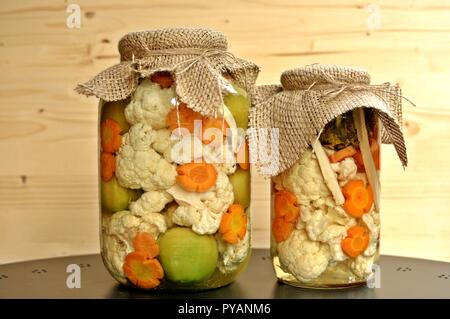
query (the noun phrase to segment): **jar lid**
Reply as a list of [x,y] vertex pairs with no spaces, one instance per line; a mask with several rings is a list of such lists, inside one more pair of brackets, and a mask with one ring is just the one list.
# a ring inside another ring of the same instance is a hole
[[149,50],[160,50],[186,48],[205,49],[227,50],[227,41],[224,34],[214,30],[199,28],[163,28],[163,29],[143,31],[129,33],[123,36],[119,42],[118,47],[122,61],[131,61],[133,57],[138,58],[144,57]]
[[346,66],[321,64],[313,64],[298,68],[290,69],[283,72],[280,80],[284,90],[302,90],[307,89],[314,84],[320,85],[327,84],[340,84],[344,83],[353,84],[363,84],[365,85],[370,84],[370,74],[364,69]]

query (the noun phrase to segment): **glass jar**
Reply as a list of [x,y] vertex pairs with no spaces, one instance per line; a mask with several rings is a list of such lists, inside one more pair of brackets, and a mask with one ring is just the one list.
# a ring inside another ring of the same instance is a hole
[[175,92],[176,82],[170,72],[158,72],[141,79],[137,88],[128,99],[115,102],[100,102],[100,144],[101,250],[103,261],[112,276],[122,284],[143,289],[191,290],[216,288],[229,284],[245,267],[249,259],[250,251],[250,169],[247,146],[242,134],[247,129],[250,101],[246,91],[237,85],[229,75],[224,76],[226,94],[223,98],[223,113],[215,118],[203,116],[182,102]]
[[272,178],[271,193],[271,214],[272,226],[271,249],[277,279],[292,286],[319,288],[337,288],[355,286],[364,284],[372,274],[372,266],[378,261],[380,224],[379,207],[379,180],[381,136],[380,125],[374,111],[368,108],[358,108],[340,115],[327,124],[322,131],[319,138],[305,151],[297,162],[287,170]]

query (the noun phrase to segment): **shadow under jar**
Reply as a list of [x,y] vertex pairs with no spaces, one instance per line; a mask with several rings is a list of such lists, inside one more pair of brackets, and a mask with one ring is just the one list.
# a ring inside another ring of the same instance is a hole
[[272,225],[271,252],[276,275],[279,280],[292,286],[315,288],[343,288],[365,284],[368,279],[373,273],[373,265],[377,262],[379,255],[380,214],[379,207],[379,180],[380,164],[381,126],[374,112],[368,108],[358,108],[338,116],[325,126],[318,139],[305,151],[300,159],[289,169],[272,178],[271,193],[271,217]]
[[225,74],[224,115],[215,118],[203,116],[179,101],[174,89],[176,82],[169,72],[157,72],[146,78],[142,78],[136,90],[128,100],[113,102],[100,102],[100,143],[101,251],[105,265],[114,278],[123,284],[143,289],[174,290],[200,290],[220,287],[231,283],[248,263],[250,252],[250,170],[246,141],[235,143],[239,130],[247,130],[250,102],[247,93]]

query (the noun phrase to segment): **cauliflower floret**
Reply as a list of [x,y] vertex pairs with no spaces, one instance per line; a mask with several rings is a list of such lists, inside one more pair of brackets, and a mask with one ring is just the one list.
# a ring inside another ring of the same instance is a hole
[[326,228],[324,232],[321,234],[320,239],[323,242],[327,243],[330,249],[331,259],[334,261],[342,261],[347,259],[347,255],[343,251],[341,245],[341,241],[346,235],[347,227],[341,225],[333,224]]
[[371,256],[375,254],[377,250],[380,231],[380,218],[379,214],[375,212],[375,210],[374,209],[371,213],[367,213],[362,216],[362,219],[365,224],[369,230],[370,232],[370,239],[369,244],[367,248],[364,252],[364,256]]
[[229,244],[223,241],[220,235],[216,235],[216,238],[218,246],[218,250],[221,258],[219,258],[218,267],[221,272],[225,274],[235,271],[240,266],[247,256],[249,251],[250,243],[249,226],[244,238],[235,244]]
[[355,259],[350,261],[349,266],[352,272],[357,276],[361,278],[367,279],[372,273],[372,267],[374,260],[374,256],[367,257],[367,256],[360,255],[355,258]]
[[216,233],[220,225],[221,220],[223,213],[218,214],[212,213],[208,208],[200,209],[195,208],[192,206],[186,206],[182,205],[173,212],[172,218],[172,222],[178,225],[184,226],[191,227],[193,231],[199,234],[211,234]]
[[294,230],[288,238],[287,240],[279,243],[277,247],[279,259],[283,267],[284,267],[298,279],[304,281],[308,281],[319,277],[326,269],[330,260],[330,253],[328,245],[322,243],[309,240],[305,231],[301,230]]
[[317,241],[321,235],[330,224],[331,222],[330,218],[321,210],[316,210],[311,216],[306,224],[306,230],[309,238],[314,241]]
[[308,213],[310,216],[305,226],[308,235],[311,240],[318,241],[328,244],[330,249],[331,257],[333,261],[344,261],[347,257],[342,250],[341,245],[341,241],[346,235],[347,229],[356,223],[355,219],[348,217],[345,219],[347,223],[342,223],[343,220],[339,214],[339,209],[332,208],[328,208],[327,213],[321,210],[317,210],[312,213]]
[[125,109],[125,114],[126,120],[131,124],[144,123],[155,129],[161,129],[166,127],[166,117],[168,113],[174,106],[172,101],[175,97],[175,92],[173,88],[162,89],[158,84],[154,83],[147,79],[144,79],[139,85],[133,94],[130,102]]
[[116,157],[116,176],[120,184],[125,187],[133,189],[137,189],[142,188],[147,191],[152,190],[163,190],[169,188],[175,183],[176,173],[175,165],[171,164],[150,146],[155,142],[155,134],[151,127],[143,123],[139,123],[131,127],[128,133],[123,136],[122,144]]
[[349,180],[354,179],[356,174],[357,174],[357,167],[354,159],[350,157],[348,157],[341,161],[336,163],[332,163],[331,166],[333,170],[337,175],[337,177],[340,186],[344,186]]
[[217,232],[223,214],[234,201],[234,195],[232,186],[226,174],[219,170],[215,184],[209,191],[202,193],[186,192],[177,185],[167,190],[176,200],[179,206],[172,214],[172,222],[182,226],[192,227],[193,231],[199,234],[212,234]]
[[142,216],[149,213],[153,213],[160,212],[164,209],[165,205],[173,200],[171,195],[164,191],[148,191],[142,195],[139,199],[134,202],[130,203],[129,207],[132,214],[139,216]]
[[110,270],[123,278],[123,266],[124,260],[127,254],[133,251],[132,242],[137,233],[144,232],[150,233],[156,240],[159,235],[167,230],[167,227],[165,218],[162,214],[156,213],[148,213],[142,216],[135,216],[129,211],[119,211],[111,216],[109,223],[106,224],[103,246],[104,246],[105,261],[108,265]]
[[152,144],[151,145],[158,153],[162,154],[165,159],[169,162],[173,162],[172,155],[172,147],[176,144],[176,140],[175,139],[171,139],[171,134],[170,130],[166,129],[160,129],[154,131]]
[[296,195],[300,205],[308,206],[311,205],[317,208],[324,206],[334,206],[334,201],[328,188],[324,180],[317,160],[312,151],[309,148],[303,155],[301,159],[294,164],[291,168],[281,174],[279,179],[275,179],[275,182],[279,184],[278,187],[286,189]]

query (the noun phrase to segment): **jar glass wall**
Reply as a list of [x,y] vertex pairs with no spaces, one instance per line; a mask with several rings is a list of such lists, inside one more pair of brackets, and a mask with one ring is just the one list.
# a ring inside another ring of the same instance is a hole
[[248,148],[243,133],[247,128],[250,103],[247,93],[228,76],[225,90],[223,112],[216,117],[206,117],[191,109],[175,92],[176,82],[169,72],[158,72],[147,78],[142,78],[136,90],[128,100],[113,102],[100,102],[99,132],[100,140],[99,148],[102,258],[107,268],[114,278],[123,284],[143,289],[193,290],[214,288],[229,284],[243,270],[249,259],[250,251],[250,169],[248,158]]
[[291,168],[272,178],[271,193],[271,215],[272,227],[271,252],[277,278],[282,282],[299,287],[328,288],[347,287],[364,284],[372,274],[372,265],[377,262],[379,254],[380,217],[379,212],[379,181],[381,132],[379,121],[372,110],[360,108],[339,116],[325,126],[318,141],[305,151],[302,156]]

